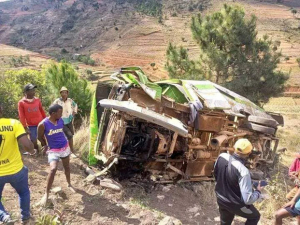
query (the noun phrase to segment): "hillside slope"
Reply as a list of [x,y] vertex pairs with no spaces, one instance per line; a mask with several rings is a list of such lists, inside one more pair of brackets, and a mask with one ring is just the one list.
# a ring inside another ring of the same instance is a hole
[[[199,50],[192,37],[190,26],[191,17],[200,12],[204,14],[220,9],[224,3],[233,4],[238,4],[245,8],[247,15],[254,14],[258,17],[258,34],[261,38],[266,33],[275,41],[280,41],[283,55],[280,67],[283,71],[291,72],[290,85],[295,86],[300,86],[300,70],[296,60],[300,55],[300,41],[298,37],[300,33],[299,24],[300,13],[293,15],[290,10],[292,7],[300,11],[300,0],[287,0],[277,5],[276,0],[262,1],[250,0],[244,1],[194,0],[181,1],[177,0],[162,0],[162,18],[145,15],[138,10],[134,0],[117,0],[113,1],[105,0],[69,0],[63,1],[45,0],[41,1],[29,0],[14,0],[0,3],[0,42],[28,49],[56,57],[61,55],[61,49],[66,49],[70,55],[75,53],[90,54],[101,65],[114,69],[124,66],[130,66],[135,65],[140,66],[155,79],[165,78],[168,74],[164,69],[166,59],[165,54],[168,44],[171,42],[188,48],[191,57],[197,59]],[[150,63],[155,63],[154,67],[150,67]]]

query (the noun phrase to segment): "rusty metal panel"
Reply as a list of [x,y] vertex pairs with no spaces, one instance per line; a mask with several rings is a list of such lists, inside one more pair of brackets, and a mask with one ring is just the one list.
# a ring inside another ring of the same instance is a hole
[[130,89],[130,96],[131,100],[138,104],[138,105],[143,107],[148,108],[156,112],[160,112],[161,105],[160,102],[157,101],[153,99],[142,90],[142,89],[141,89],[134,88]]
[[206,176],[210,176],[212,175],[212,171],[214,166],[214,161],[194,161],[192,162],[188,162],[185,174],[189,177]]
[[220,132],[225,123],[225,118],[213,116],[209,116],[200,114],[198,114],[198,130],[212,132]]

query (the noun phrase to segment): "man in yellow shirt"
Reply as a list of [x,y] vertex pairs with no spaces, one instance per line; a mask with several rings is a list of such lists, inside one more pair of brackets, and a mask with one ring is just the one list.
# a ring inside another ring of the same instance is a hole
[[1,201],[3,189],[6,183],[9,183],[15,189],[19,196],[20,205],[22,218],[22,223],[27,224],[30,218],[30,193],[28,185],[28,169],[23,164],[21,156],[19,149],[19,143],[28,153],[35,154],[33,143],[29,140],[23,126],[18,120],[6,118],[3,117],[1,103],[0,104],[0,220],[5,224],[14,224],[14,222],[4,208]]

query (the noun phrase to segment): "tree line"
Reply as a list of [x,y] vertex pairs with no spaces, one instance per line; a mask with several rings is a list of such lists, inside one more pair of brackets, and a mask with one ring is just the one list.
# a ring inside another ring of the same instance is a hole
[[4,111],[5,117],[18,118],[18,111],[17,109],[18,101],[24,96],[23,91],[24,85],[31,83],[38,86],[37,91],[37,96],[41,99],[43,106],[47,109],[57,97],[60,97],[59,91],[62,86],[68,87],[69,93],[69,97],[73,99],[77,103],[80,110],[79,113],[83,116],[87,115],[90,111],[92,94],[88,81],[80,77],[78,73],[70,63],[63,61],[59,63],[52,61],[43,66],[41,71],[30,69],[12,70],[8,70],[3,74],[0,75],[1,82],[0,83],[0,101],[2,104]]

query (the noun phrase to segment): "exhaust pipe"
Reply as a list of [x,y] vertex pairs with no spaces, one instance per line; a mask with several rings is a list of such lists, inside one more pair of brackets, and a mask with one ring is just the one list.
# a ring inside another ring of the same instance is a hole
[[220,135],[216,137],[212,138],[210,143],[211,147],[216,148],[216,147],[220,147],[221,146],[223,142],[227,142],[228,138],[228,136],[224,134],[222,135]]

